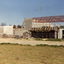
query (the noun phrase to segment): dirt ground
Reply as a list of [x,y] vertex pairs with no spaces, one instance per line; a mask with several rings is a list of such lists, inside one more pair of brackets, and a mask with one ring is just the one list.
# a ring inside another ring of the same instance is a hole
[[[0,38],[0,43],[16,43],[26,45],[27,44],[34,45],[38,44],[42,44],[55,45],[64,45],[64,41],[37,41],[32,38],[30,39],[22,39],[10,38]],[[45,40],[45,39],[44,38],[44,40]]]

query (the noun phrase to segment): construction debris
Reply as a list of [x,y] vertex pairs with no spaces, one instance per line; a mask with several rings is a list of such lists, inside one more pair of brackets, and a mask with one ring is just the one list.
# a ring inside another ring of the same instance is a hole
[[31,32],[27,31],[26,30],[23,34],[23,38],[30,38],[31,36]]

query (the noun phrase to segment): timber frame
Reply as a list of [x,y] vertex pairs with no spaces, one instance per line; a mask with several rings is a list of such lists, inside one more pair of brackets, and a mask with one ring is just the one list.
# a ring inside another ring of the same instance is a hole
[[[29,18],[25,18],[23,23],[22,26],[23,27],[24,25],[24,29],[30,32],[31,32],[33,38],[33,35],[35,37],[48,38],[58,38],[59,31],[60,27],[60,25],[56,25],[55,22],[57,23],[58,22],[64,22],[64,15],[59,15],[61,16],[53,16],[43,17],[39,17]],[[53,23],[54,23],[54,24],[53,25]],[[45,35],[44,36],[44,34],[45,34]],[[52,35],[52,36],[51,37],[51,35]]]
[[50,30],[58,31],[59,27],[56,26],[54,27],[47,26],[49,27],[44,26],[46,27],[38,27],[38,28],[36,27],[32,28],[32,27],[28,30],[30,31],[34,31],[39,32],[39,31],[43,32],[47,31],[46,32],[52,31]]

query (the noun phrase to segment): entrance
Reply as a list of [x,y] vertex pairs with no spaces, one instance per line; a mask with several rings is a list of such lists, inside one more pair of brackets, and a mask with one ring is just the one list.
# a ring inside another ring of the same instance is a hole
[[45,32],[40,32],[32,31],[31,34],[32,32],[32,37],[37,38],[55,38],[55,31],[51,30],[53,31]]
[[62,30],[62,38],[64,38],[64,30]]

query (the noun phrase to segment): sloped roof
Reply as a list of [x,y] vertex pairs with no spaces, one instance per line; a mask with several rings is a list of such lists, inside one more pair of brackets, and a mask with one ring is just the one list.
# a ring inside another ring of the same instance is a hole
[[62,16],[54,16],[42,17],[36,17],[32,19],[37,20],[41,22],[64,22],[64,15],[60,15]]

